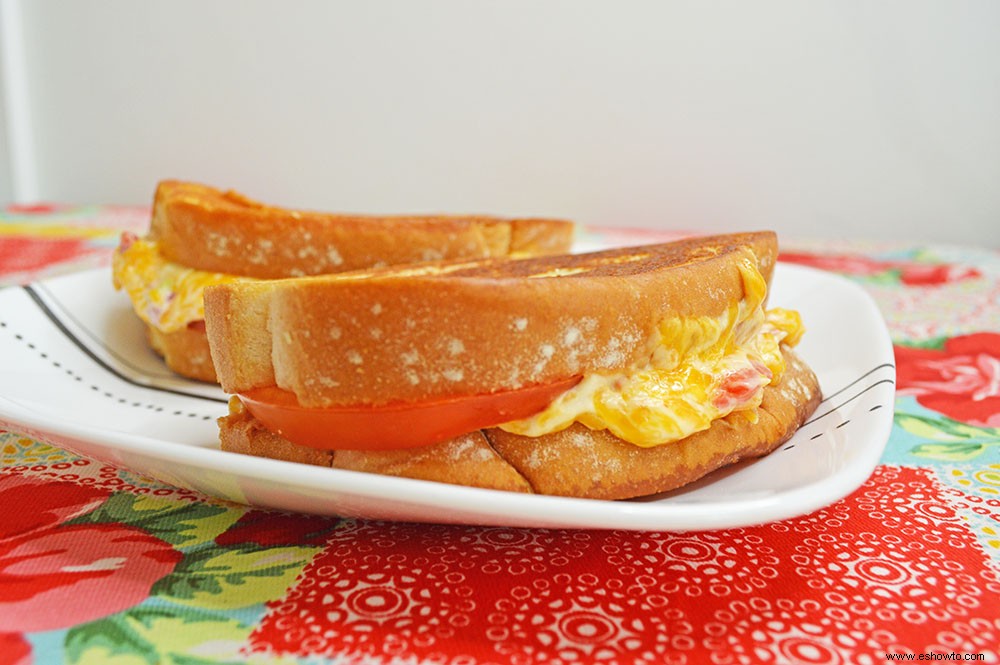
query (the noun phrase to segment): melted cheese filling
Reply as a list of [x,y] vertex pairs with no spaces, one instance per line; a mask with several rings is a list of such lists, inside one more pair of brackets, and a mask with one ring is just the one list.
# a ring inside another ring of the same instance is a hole
[[249,279],[228,274],[207,272],[186,267],[167,260],[159,252],[155,242],[125,234],[112,259],[112,275],[115,288],[125,290],[132,302],[137,315],[145,322],[166,333],[182,329],[190,323],[204,319],[203,291],[207,286]]
[[562,430],[577,421],[592,429],[606,429],[619,438],[644,448],[677,441],[707,428],[716,420],[736,411],[755,422],[764,387],[779,378],[786,368],[779,345],[797,343],[803,331],[799,313],[782,309],[763,310],[767,284],[751,260],[740,265],[746,297],[717,319],[706,317],[682,317],[661,321],[651,340],[647,364],[621,373],[587,375],[579,384],[555,400],[548,408],[533,417],[500,425],[505,431],[528,436],[538,436]]

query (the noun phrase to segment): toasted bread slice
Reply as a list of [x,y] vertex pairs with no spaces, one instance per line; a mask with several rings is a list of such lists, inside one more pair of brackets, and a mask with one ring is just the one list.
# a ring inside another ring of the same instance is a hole
[[707,429],[676,442],[654,447],[637,447],[603,430],[591,430],[578,423],[563,431],[532,438],[493,428],[422,448],[384,451],[323,451],[296,445],[262,427],[235,399],[229,415],[219,420],[221,449],[233,452],[325,466],[492,489],[602,499],[626,499],[672,490],[702,478],[720,467],[767,454],[789,439],[818,405],[822,395],[814,372],[791,349],[783,348],[788,368],[778,382],[765,388],[755,423],[742,413],[732,413]]
[[205,313],[213,359],[223,388],[232,394],[273,384],[295,393],[301,405],[311,407],[351,404],[372,404],[494,392],[550,382],[592,372],[606,372],[635,366],[650,354],[649,341],[662,320],[677,317],[719,317],[748,295],[748,270],[770,281],[777,252],[776,237],[771,231],[696,238],[673,243],[566,256],[444,264],[332,276],[213,286],[205,291]]
[[[173,180],[159,182],[154,198],[151,225],[147,240],[154,241],[162,259],[199,272],[184,279],[194,285],[202,272],[265,279],[344,272],[392,265],[463,258],[530,256],[567,252],[571,248],[574,226],[570,221],[538,218],[510,219],[478,215],[377,216],[335,214],[294,210],[262,204],[233,191],[223,191],[203,184]],[[147,338],[172,370],[187,377],[212,382],[217,381],[203,328],[162,328],[146,320]],[[148,278],[134,287],[141,291],[149,288]]]
[[216,382],[216,373],[212,362],[209,344],[204,327],[186,327],[168,332],[163,332],[154,326],[146,324],[145,329],[147,339],[152,349],[163,358],[166,365],[173,371],[189,378],[207,382]]
[[568,251],[572,241],[573,223],[554,219],[507,219],[482,215],[355,215],[295,210],[262,204],[234,191],[223,191],[198,183],[170,180],[161,182],[155,193],[150,234],[159,244],[160,250],[167,259],[202,271],[226,273],[257,278],[275,278],[343,272],[383,266],[463,258],[550,254]]

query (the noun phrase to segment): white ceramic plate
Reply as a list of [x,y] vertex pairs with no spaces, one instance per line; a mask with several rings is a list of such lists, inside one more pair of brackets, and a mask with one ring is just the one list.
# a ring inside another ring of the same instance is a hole
[[809,330],[799,349],[818,374],[826,400],[792,440],[765,458],[723,469],[684,489],[639,500],[618,502],[526,495],[308,466],[227,453],[218,449],[216,418],[226,413],[226,397],[217,387],[184,380],[172,375],[148,347],[126,297],[112,289],[108,269],[93,270],[0,291],[0,427],[20,432],[91,458],[129,468],[158,480],[237,502],[287,510],[366,518],[506,526],[633,529],[682,531],[747,526],[805,514],[836,501],[862,484],[877,464],[891,429],[895,373],[892,348],[887,329],[874,303],[860,287],[842,278],[802,267],[778,265],[770,304],[799,309]]

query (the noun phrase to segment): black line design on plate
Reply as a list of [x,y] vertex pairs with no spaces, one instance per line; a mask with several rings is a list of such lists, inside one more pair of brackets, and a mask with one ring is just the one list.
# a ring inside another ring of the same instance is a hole
[[[124,397],[120,397],[111,391],[103,390],[97,384],[90,384],[89,389],[96,393],[102,393],[103,397],[116,401],[122,405],[128,404],[130,400]],[[27,341],[22,333],[14,333],[14,338],[31,350],[36,352],[41,358],[49,360],[49,355],[39,350],[35,344]],[[148,410],[159,413],[166,411],[165,407],[149,402],[132,401],[131,406],[135,408],[143,407]],[[52,366],[61,369],[73,381],[82,383],[84,379],[81,375],[68,368],[63,368],[59,361],[50,360]],[[171,415],[178,416],[185,416],[189,418],[200,418],[204,420],[211,420],[217,416],[192,412],[187,412],[176,410]],[[8,324],[4,321],[0,321],[0,328],[8,329]]]
[[[76,327],[94,346],[98,346],[120,363],[137,373],[154,378],[172,379],[177,377],[167,369],[162,373],[152,374],[145,370],[138,367],[127,358],[108,345],[106,341],[96,334],[80,321],[70,310],[66,309],[60,299],[48,288],[44,281],[34,283],[30,286],[46,297],[52,315],[61,320],[71,321]],[[53,306],[57,306],[60,311],[56,312]]]
[[[824,418],[836,412],[842,407],[863,395],[877,386],[883,384],[895,384],[894,379],[881,379],[859,389],[852,395],[840,401],[837,405],[802,423],[801,428]],[[820,402],[821,405],[835,397],[842,394],[852,387],[858,384],[880,370],[887,368],[895,368],[892,363],[883,363],[872,369],[833,393]],[[831,430],[824,430],[816,433],[809,437],[810,442],[822,437]],[[853,422],[851,418],[836,425],[833,429],[839,429]],[[878,404],[868,409],[869,413],[883,408],[884,404]],[[794,443],[782,449],[787,451],[795,447]]]
[[803,427],[819,420],[837,411],[842,407],[866,393],[877,386],[883,384],[889,384],[894,385],[895,381],[891,379],[883,379],[873,383],[862,389],[853,395],[845,399],[840,403],[819,415],[814,417],[802,424]]
[[33,285],[24,285],[23,289],[46,316],[61,333],[76,346],[100,368],[122,381],[136,387],[187,397],[219,403],[227,403],[229,398],[222,398],[206,396],[182,390],[153,385],[134,380],[118,371],[99,357],[71,331],[67,327],[44,301]]
[[870,370],[835,392],[825,396],[821,403],[822,404],[828,401],[847,390],[879,370],[886,368],[895,368],[894,364],[890,363],[883,363]]

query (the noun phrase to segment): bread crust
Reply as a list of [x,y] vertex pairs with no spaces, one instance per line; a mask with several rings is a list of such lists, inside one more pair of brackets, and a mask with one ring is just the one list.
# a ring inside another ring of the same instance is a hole
[[650,448],[638,447],[623,441],[605,431],[593,431],[577,423],[566,430],[536,438],[525,437],[496,429],[475,432],[440,444],[407,450],[377,451],[321,451],[297,446],[265,429],[242,407],[235,405],[230,415],[219,420],[222,450],[354,470],[479,487],[553,495],[603,499],[623,499],[649,495],[679,488],[729,464],[769,453],[789,439],[818,405],[822,395],[815,374],[799,356],[785,347],[787,369],[778,382],[765,388],[756,424],[740,413],[733,413],[703,431],[677,442]]
[[154,351],[160,355],[169,369],[181,375],[197,380],[208,382],[218,382],[211,356],[209,344],[204,327],[200,326],[190,326],[169,332],[164,332],[146,323],[146,337]]
[[[651,335],[662,319],[681,316],[718,317],[746,295],[744,264],[755,263],[767,281],[771,277],[778,244],[772,232],[707,237],[660,245],[612,250],[585,255],[534,258],[521,261],[488,261],[470,266],[451,266],[446,273],[400,274],[390,269],[361,279],[316,278],[268,282],[264,287],[237,283],[207,288],[205,295],[206,321],[221,385],[230,394],[273,384],[295,393],[303,406],[370,404],[492,392],[554,381],[585,373],[629,368],[648,356]],[[242,314],[253,301],[262,312],[267,301],[267,314],[250,322]]]
[[248,282],[245,287],[234,291],[228,290],[218,292],[214,297],[213,311],[221,311],[225,314],[213,316],[213,337],[227,341],[212,348],[206,327],[205,342],[210,351],[213,368],[218,382],[220,377],[226,377],[227,381],[238,385],[255,386],[275,385],[273,363],[263,361],[271,355],[271,337],[263,332],[267,330],[269,314],[270,288],[266,283]]
[[455,478],[460,479],[459,484],[483,488],[528,493],[533,491],[527,479],[495,451],[482,431],[474,431],[438,444],[414,449],[371,451],[342,450],[333,454],[331,467],[336,468],[455,484]]
[[200,270],[269,279],[342,272],[381,266],[451,259],[566,252],[571,247],[574,224],[563,219],[508,219],[483,215],[355,215],[296,210],[266,205],[232,191],[224,191],[197,183],[168,180],[159,183],[154,197],[150,236],[158,242],[162,254],[171,261]]
[[[234,191],[223,191],[203,184],[167,179],[159,183],[154,198],[149,236],[168,260],[196,269],[262,279],[341,272],[429,260],[510,256],[536,256],[570,251],[574,227],[570,221],[543,218],[507,219],[485,216],[386,216],[333,214],[292,210],[258,203]],[[146,336],[171,370],[189,378],[210,382],[218,382],[203,326],[168,333],[150,327]],[[268,380],[274,373],[260,365],[246,368],[255,383]],[[228,366],[226,371],[242,373],[244,368]],[[238,307],[247,306],[249,298],[242,298]],[[236,317],[245,321],[245,314]]]

